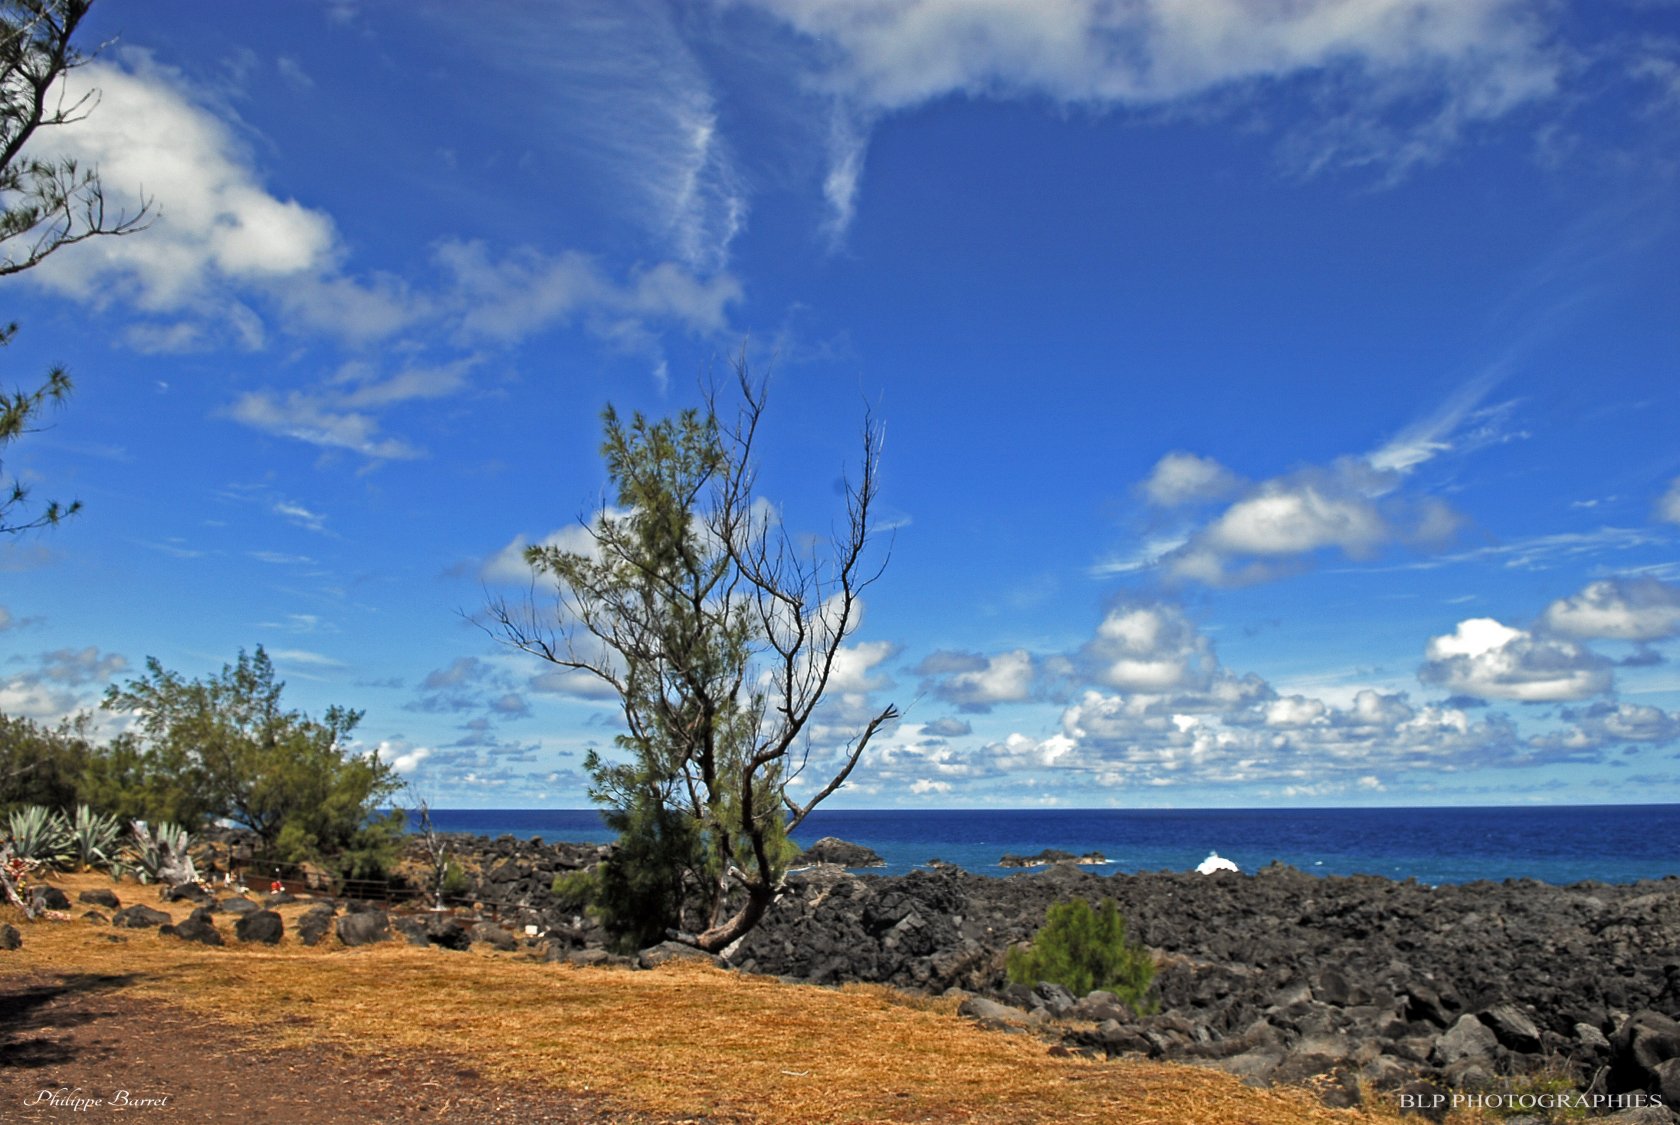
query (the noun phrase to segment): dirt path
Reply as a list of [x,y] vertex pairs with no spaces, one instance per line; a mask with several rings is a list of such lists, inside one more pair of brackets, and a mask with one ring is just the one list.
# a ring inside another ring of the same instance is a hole
[[299,1048],[264,1047],[259,1034],[125,994],[126,977],[90,974],[35,974],[0,978],[0,1122],[87,1122],[120,1118],[127,1121],[239,1122],[257,1125],[367,1125],[410,1122],[561,1123],[568,1125],[646,1125],[656,1119],[611,1110],[601,1102],[551,1089],[498,1085],[447,1054],[389,1053],[352,1058]]

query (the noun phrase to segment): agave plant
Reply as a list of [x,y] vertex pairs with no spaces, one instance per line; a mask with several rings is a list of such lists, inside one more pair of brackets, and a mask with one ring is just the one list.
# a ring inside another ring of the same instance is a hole
[[193,839],[185,827],[166,822],[150,827],[143,821],[132,821],[131,839],[124,858],[142,883],[156,881],[172,885],[195,881],[199,877],[187,851]]
[[116,817],[95,812],[87,804],[78,804],[68,825],[69,843],[73,858],[83,870],[96,866],[112,866],[116,861],[116,846],[121,834],[121,825]]
[[15,857],[54,867],[66,866],[73,860],[69,828],[62,815],[43,806],[36,805],[14,810],[8,818],[7,827]]

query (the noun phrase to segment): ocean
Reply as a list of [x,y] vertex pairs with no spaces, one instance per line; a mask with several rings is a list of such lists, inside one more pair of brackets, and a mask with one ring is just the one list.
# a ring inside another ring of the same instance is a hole
[[[794,835],[803,846],[829,835],[872,848],[888,862],[873,873],[901,875],[936,858],[980,874],[1000,876],[1015,873],[996,864],[1005,854],[1030,855],[1051,847],[1078,855],[1097,850],[1110,861],[1093,872],[1186,871],[1215,851],[1249,873],[1275,860],[1317,875],[1370,874],[1435,884],[1528,878],[1557,885],[1591,880],[1618,883],[1680,875],[1680,805],[1586,805],[1537,807],[1154,810],[817,810]],[[434,810],[433,821],[441,831],[602,844],[613,838],[593,809]]]

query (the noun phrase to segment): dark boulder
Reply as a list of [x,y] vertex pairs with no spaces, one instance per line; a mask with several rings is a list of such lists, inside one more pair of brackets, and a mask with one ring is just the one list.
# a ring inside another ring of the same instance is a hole
[[358,911],[338,918],[336,924],[337,936],[342,944],[349,947],[357,947],[386,940],[391,936],[387,915],[380,911]]
[[312,947],[318,944],[332,926],[336,911],[330,903],[321,903],[311,908],[299,917],[297,924],[297,935],[304,945]]
[[50,885],[42,884],[30,888],[29,894],[31,905],[36,912],[46,910],[64,911],[71,909],[71,903],[63,891]]
[[1658,1070],[1664,1063],[1680,1057],[1680,1023],[1659,1012],[1647,1009],[1637,1012],[1626,1020],[1610,1038],[1611,1061],[1607,1078],[1609,1091],[1614,1094],[1642,1091],[1655,1091],[1660,1088],[1662,1077]]
[[263,908],[250,899],[238,896],[234,896],[218,901],[215,908],[222,912],[238,916],[259,912]]
[[154,928],[172,923],[172,917],[167,913],[144,905],[136,904],[120,910],[111,918],[113,926],[124,928]]
[[85,904],[105,907],[113,910],[120,909],[121,903],[114,892],[105,888],[97,888],[80,892],[78,896],[78,902]]
[[195,882],[185,882],[166,886],[160,890],[159,899],[164,902],[185,901],[197,903],[210,903],[213,898],[210,892]]
[[1479,1017],[1494,1033],[1500,1044],[1513,1051],[1526,1054],[1538,1053],[1542,1048],[1540,1030],[1529,1016],[1514,1005],[1506,1003],[1495,1005],[1481,1012]]
[[275,945],[281,941],[284,931],[283,921],[279,913],[269,910],[260,910],[240,916],[235,923],[235,935],[240,942]]
[[193,910],[186,921],[173,925],[162,925],[159,929],[160,934],[177,937],[182,940],[213,946],[220,946],[224,944],[223,938],[215,926],[210,911],[203,906]]
[[21,934],[15,926],[5,923],[0,923],[0,951],[12,951],[21,948],[22,944]]
[[1467,1014],[1462,1016],[1446,1031],[1437,1038],[1431,1059],[1436,1065],[1444,1068],[1462,1060],[1470,1060],[1478,1063],[1488,1058],[1498,1044],[1495,1034],[1488,1026],[1473,1016]]

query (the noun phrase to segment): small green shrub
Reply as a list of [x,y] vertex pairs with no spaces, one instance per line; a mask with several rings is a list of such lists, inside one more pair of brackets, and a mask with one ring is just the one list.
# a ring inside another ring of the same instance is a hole
[[465,870],[452,859],[447,861],[438,889],[441,897],[446,900],[465,898],[471,891],[471,881]]
[[1006,972],[1011,982],[1032,985],[1043,981],[1062,985],[1077,997],[1098,989],[1110,991],[1135,1010],[1154,1006],[1145,1000],[1154,979],[1155,965],[1147,949],[1127,935],[1125,921],[1112,900],[1106,900],[1095,910],[1083,898],[1051,905],[1045,922],[1028,949],[1010,949],[1006,962]]
[[562,909],[578,915],[583,914],[593,908],[600,893],[600,881],[596,872],[590,868],[556,875],[551,886],[551,892]]

